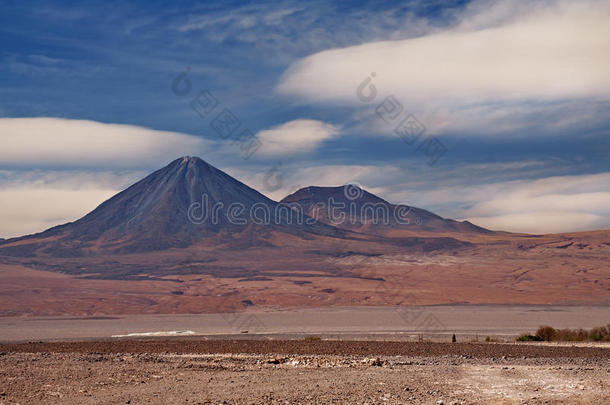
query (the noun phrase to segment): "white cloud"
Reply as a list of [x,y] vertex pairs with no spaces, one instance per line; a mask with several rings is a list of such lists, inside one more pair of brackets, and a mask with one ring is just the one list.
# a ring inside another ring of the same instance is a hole
[[531,102],[541,103],[533,108],[546,115],[556,107],[543,104],[554,100],[573,101],[572,106],[582,106],[583,101],[605,103],[601,111],[593,106],[592,117],[580,108],[568,122],[554,122],[555,126],[572,125],[574,120],[591,123],[591,119],[604,120],[610,94],[610,10],[610,3],[592,0],[584,2],[550,1],[541,2],[505,1],[480,1],[467,8],[456,27],[445,31],[405,40],[366,43],[362,45],[324,51],[309,56],[293,64],[284,75],[277,88],[280,93],[298,96],[316,102],[333,102],[373,106],[358,100],[357,87],[374,72],[372,82],[378,93],[376,103],[393,94],[431,130],[485,128],[489,133],[539,124],[531,114]]
[[559,176],[530,181],[521,181],[495,185],[495,190],[491,198],[477,202],[465,212],[469,220],[483,226],[510,231],[540,233],[563,232],[610,228],[610,173],[602,173],[597,175]]
[[209,142],[201,138],[174,132],[160,131],[131,125],[115,124],[108,124],[92,121],[55,118],[0,118],[0,125],[0,164],[7,166],[34,166],[79,167],[128,167],[161,166],[182,155],[200,155],[210,146]]
[[93,189],[122,189],[149,174],[149,170],[128,170],[116,171],[100,170],[88,171],[71,169],[70,170],[28,169],[26,170],[0,170],[0,189],[6,189],[29,188],[42,188],[62,190]]
[[569,6],[563,3],[555,8],[528,10],[528,16],[499,27],[467,32],[455,30],[407,40],[378,42],[317,53],[302,60],[292,67],[279,86],[281,92],[304,95],[314,99],[333,99],[356,101],[356,87],[372,72],[376,73],[375,82],[389,93],[405,94],[412,98],[454,98],[478,100],[482,98],[538,98],[608,94],[610,90],[610,31],[608,6],[602,7]]
[[485,228],[496,230],[510,231],[520,233],[544,234],[553,233],[562,233],[576,231],[582,231],[608,228],[609,224],[606,218],[597,215],[579,212],[569,212],[554,211],[552,212],[539,212],[482,217],[474,217],[468,218],[469,221]]
[[305,119],[297,119],[269,129],[258,132],[257,136],[262,145],[257,152],[263,155],[271,155],[294,154],[309,152],[315,150],[323,142],[335,136],[339,133],[339,129],[334,125],[315,120]]
[[445,208],[437,213],[457,219],[466,219],[478,225],[498,230],[533,233],[549,233],[579,231],[610,228],[610,172],[590,175],[560,176],[548,177],[535,180],[518,180],[476,185],[443,187],[439,186],[429,190],[420,190],[415,193],[417,204],[425,208],[432,208],[441,202]]
[[83,216],[95,208],[99,204],[113,195],[120,190],[93,189],[89,190],[63,190],[32,188],[24,188],[22,189],[0,190],[0,232],[0,237],[9,238],[39,232],[54,226],[75,220]]
[[40,171],[35,170],[26,172],[8,171],[0,171],[0,237],[6,238],[39,232],[54,226],[75,220],[86,214],[103,202],[142,176],[142,172],[138,171],[120,172],[86,172],[73,170],[63,171]]

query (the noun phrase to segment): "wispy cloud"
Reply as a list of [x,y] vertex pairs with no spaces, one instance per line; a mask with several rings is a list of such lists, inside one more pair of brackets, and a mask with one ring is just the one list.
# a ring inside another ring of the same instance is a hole
[[354,5],[318,1],[305,4],[294,1],[283,1],[270,3],[265,2],[232,7],[231,12],[227,13],[225,9],[210,9],[205,12],[189,14],[185,21],[174,23],[177,31],[184,33],[205,33],[206,39],[220,43],[246,44],[263,53],[273,55],[272,63],[279,61],[283,62],[331,47],[346,46],[387,38],[407,38],[431,31],[435,29],[425,17],[414,15],[413,10],[417,8],[419,3],[410,1],[399,4]]

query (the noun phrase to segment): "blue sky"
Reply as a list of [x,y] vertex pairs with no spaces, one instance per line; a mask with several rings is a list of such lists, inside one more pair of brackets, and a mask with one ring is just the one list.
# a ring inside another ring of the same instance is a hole
[[[285,2],[22,2],[0,1],[0,137],[5,149],[0,154],[0,237],[16,236],[77,218],[120,189],[180,155],[198,155],[276,200],[301,186],[357,183],[391,201],[421,206],[448,217],[467,219],[492,228],[531,232],[575,231],[610,227],[610,105],[608,1],[586,1],[575,4],[565,1],[485,1]],[[393,133],[398,121],[382,120],[400,109],[397,120],[410,115],[426,130],[412,144]],[[241,124],[227,140],[211,127],[210,122],[226,107]],[[219,105],[204,119],[189,105],[202,91],[208,91]],[[357,97],[357,88],[368,76],[377,93],[374,101],[364,102]],[[171,85],[183,71],[191,85],[189,94],[177,95]],[[422,146],[432,140],[442,147],[442,155]],[[246,128],[254,138],[234,140]],[[251,155],[246,141],[259,145]]]

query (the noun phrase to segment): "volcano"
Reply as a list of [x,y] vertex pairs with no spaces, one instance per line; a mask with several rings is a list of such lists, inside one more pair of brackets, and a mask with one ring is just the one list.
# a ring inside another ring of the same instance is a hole
[[55,227],[38,234],[6,240],[0,248],[1,254],[18,256],[47,255],[56,257],[157,251],[172,248],[184,248],[199,242],[243,246],[267,245],[270,233],[277,232],[309,238],[319,235],[342,237],[344,232],[336,228],[319,222],[308,217],[296,217],[294,212],[272,200],[197,157],[186,156],[175,160],[104,202],[93,211],[77,221]]
[[493,232],[466,221],[459,221],[444,218],[426,210],[412,206],[392,204],[385,200],[355,185],[348,184],[343,186],[333,187],[324,187],[310,186],[301,189],[281,200],[285,204],[297,205],[304,213],[326,224],[353,231],[386,235],[392,234],[396,235],[403,231],[409,233],[472,233],[489,234]]

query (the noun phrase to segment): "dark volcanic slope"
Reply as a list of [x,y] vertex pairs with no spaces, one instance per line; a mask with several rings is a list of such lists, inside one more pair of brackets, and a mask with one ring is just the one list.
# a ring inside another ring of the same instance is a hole
[[400,229],[418,231],[491,233],[491,231],[477,226],[467,221],[458,221],[443,218],[428,211],[415,207],[392,204],[373,194],[353,185],[334,187],[324,187],[310,186],[299,190],[283,199],[280,203],[291,204],[298,204],[306,214],[322,222],[345,229],[383,234],[389,231]]
[[[283,232],[305,237],[316,235],[342,236],[343,231],[313,220],[290,222],[285,210],[278,210],[275,202],[197,157],[183,157],[172,162],[167,166],[151,174],[103,203],[93,211],[77,221],[52,228],[42,233],[4,241],[0,247],[0,254],[21,256],[26,255],[75,256],[101,253],[128,253],[167,249],[173,247],[186,247],[204,239],[211,243],[231,243],[234,234],[248,234],[248,245],[265,244],[265,236],[272,232]],[[254,221],[251,213],[255,206],[257,217]],[[254,229],[263,226],[266,232],[258,232]]]

